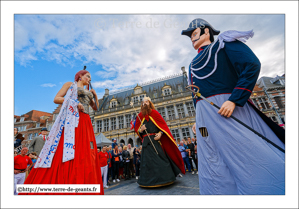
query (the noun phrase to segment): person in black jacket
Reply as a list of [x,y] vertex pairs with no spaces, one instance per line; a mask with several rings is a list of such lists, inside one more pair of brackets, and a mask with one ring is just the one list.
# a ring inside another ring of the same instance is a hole
[[120,182],[119,177],[119,167],[120,157],[118,157],[122,154],[119,153],[118,147],[116,144],[112,152],[112,162],[113,168],[113,172],[112,179],[114,184],[115,182],[115,175],[117,176],[116,181],[119,182]]
[[129,157],[130,159],[130,154],[128,150],[127,152],[127,146],[124,146],[123,148],[122,157],[124,161],[124,172],[125,180],[129,180],[131,179],[130,176],[129,169],[130,161]]
[[22,137],[23,138],[21,134],[18,133],[18,129],[16,128],[14,128],[14,148],[16,148],[20,146],[22,141]]
[[198,171],[198,165],[196,161],[195,154],[195,145],[191,142],[191,138],[189,136],[188,138],[188,148],[190,149],[190,153],[191,153],[189,157],[189,162],[191,166],[192,174],[193,176],[194,172],[194,168],[192,163],[192,159],[193,159],[195,166],[196,164],[196,168]]

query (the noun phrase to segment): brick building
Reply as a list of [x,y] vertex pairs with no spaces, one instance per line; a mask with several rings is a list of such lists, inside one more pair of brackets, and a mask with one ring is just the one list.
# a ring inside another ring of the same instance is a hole
[[135,131],[130,129],[130,124],[132,116],[137,117],[134,109],[129,105],[132,100],[137,113],[139,113],[142,99],[146,96],[150,97],[157,111],[162,115],[169,127],[176,141],[178,141],[186,137],[195,137],[191,129],[195,121],[195,112],[191,94],[190,92],[186,91],[184,87],[187,86],[187,78],[184,66],[182,69],[182,73],[155,80],[128,88],[109,93],[109,89],[106,89],[103,98],[99,100],[99,111],[94,112],[90,107],[89,113],[93,123],[95,134],[103,133],[108,139],[112,140],[114,137],[118,143],[131,144],[134,146],[141,144],[141,141]]
[[33,110],[29,112],[20,116],[14,115],[14,127],[18,129],[19,133],[23,135],[24,139],[22,143],[26,143],[34,137],[37,136],[43,127],[46,127],[46,121],[51,115],[51,113],[44,112],[35,110]]
[[257,108],[261,110],[261,111],[275,122],[280,125],[281,124],[285,124],[285,76],[284,74],[281,76],[276,76],[275,78],[267,77],[261,77],[257,82],[252,93],[251,97],[250,97],[253,102]]

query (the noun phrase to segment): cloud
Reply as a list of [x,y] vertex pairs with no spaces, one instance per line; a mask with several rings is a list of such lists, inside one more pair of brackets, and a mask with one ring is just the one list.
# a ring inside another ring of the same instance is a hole
[[[93,87],[98,89],[107,88],[114,90],[128,86],[149,81],[154,79],[181,72],[181,67],[185,66],[187,70],[190,62],[197,52],[191,46],[190,38],[181,35],[181,30],[187,28],[191,20],[199,17],[199,15],[17,15],[15,22],[15,50],[16,60],[22,65],[27,65],[38,59],[53,61],[65,66],[73,66],[76,61],[95,64],[101,66],[102,70],[98,71],[93,78]],[[246,43],[258,57],[262,64],[262,70],[260,76],[274,76],[284,71],[284,15],[201,15],[200,17],[207,20],[215,28],[223,32],[227,30],[254,30],[255,36]]]
[[55,84],[50,83],[47,83],[43,84],[40,86],[45,87],[53,87],[57,85]]

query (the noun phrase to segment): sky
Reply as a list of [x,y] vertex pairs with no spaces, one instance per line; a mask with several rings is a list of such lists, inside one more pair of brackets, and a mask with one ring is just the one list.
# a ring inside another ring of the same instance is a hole
[[242,31],[253,30],[255,34],[253,38],[249,39],[246,43],[261,61],[262,66],[259,78],[263,76],[273,77],[284,74],[285,68],[285,15],[281,14],[250,15],[203,15],[197,14],[181,15],[32,15],[20,14],[14,16],[14,115],[21,115],[33,110],[43,111],[52,113],[58,105],[53,102],[55,96],[64,83],[73,80],[77,71],[82,70],[85,64],[91,74],[93,87],[96,91],[99,98],[103,97],[105,89],[108,88],[111,94],[114,90],[132,86],[181,72],[182,65],[187,69],[191,61],[197,53],[192,46],[189,37],[181,35],[181,31],[187,28],[192,19],[201,18],[209,22],[214,28],[223,32],[229,30],[238,30]]

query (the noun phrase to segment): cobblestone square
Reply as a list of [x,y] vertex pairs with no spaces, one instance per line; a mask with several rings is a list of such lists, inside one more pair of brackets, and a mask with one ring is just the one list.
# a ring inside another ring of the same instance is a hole
[[191,173],[187,172],[186,173],[182,178],[180,177],[176,177],[176,181],[172,184],[168,186],[155,188],[143,188],[138,185],[136,178],[132,178],[131,180],[126,180],[125,182],[122,178],[120,182],[113,183],[110,177],[110,183],[111,181],[109,188],[104,190],[104,194],[107,195],[200,195],[199,190],[198,175],[196,174],[192,175]]

